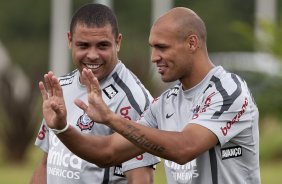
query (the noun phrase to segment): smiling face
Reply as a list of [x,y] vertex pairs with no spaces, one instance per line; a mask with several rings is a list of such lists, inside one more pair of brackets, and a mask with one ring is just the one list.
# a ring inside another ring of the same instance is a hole
[[179,80],[185,89],[191,88],[199,82],[206,74],[212,66],[208,57],[206,46],[206,30],[203,22],[192,10],[182,7],[178,7],[172,9],[158,19],[156,21],[152,27],[150,32],[149,41],[151,48],[151,61],[156,64],[157,67],[163,81],[168,82]]
[[192,68],[192,60],[189,53],[190,53],[189,45],[186,39],[180,38],[176,29],[170,27],[171,24],[164,21],[165,22],[160,22],[152,27],[149,39],[149,43],[152,49],[151,52],[151,61],[156,64],[158,69],[158,73],[162,76],[161,77],[164,82],[171,82],[179,79],[180,81],[190,75]]
[[118,61],[118,53],[120,48],[121,38],[121,34],[118,35],[117,38],[114,36],[111,25],[107,24],[102,27],[87,27],[86,25],[78,23],[75,27],[73,33],[68,32],[68,37],[69,47],[71,50],[73,62],[79,71],[82,72],[83,68],[87,68],[92,70],[93,74],[100,80],[106,77],[113,70],[116,65]]

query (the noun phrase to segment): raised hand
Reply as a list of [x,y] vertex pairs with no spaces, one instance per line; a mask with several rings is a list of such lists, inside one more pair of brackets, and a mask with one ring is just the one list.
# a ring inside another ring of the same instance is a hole
[[43,82],[41,80],[39,83],[39,87],[42,95],[43,103],[42,107],[43,113],[44,118],[49,128],[56,129],[63,129],[66,125],[67,124],[66,120],[66,116],[67,114],[64,100],[63,95],[62,89],[57,78],[56,78],[52,72],[48,72],[48,73],[44,75],[44,78],[47,89],[45,87]]
[[101,91],[100,86],[98,80],[94,75],[91,70],[87,69],[83,69],[81,77],[81,79],[85,85],[87,89],[88,97],[88,104],[90,105],[87,105],[82,101],[78,99],[75,100],[75,104],[80,108],[87,114],[89,118],[98,123],[106,124],[110,121],[111,117],[111,115],[115,114],[111,111],[103,100]]

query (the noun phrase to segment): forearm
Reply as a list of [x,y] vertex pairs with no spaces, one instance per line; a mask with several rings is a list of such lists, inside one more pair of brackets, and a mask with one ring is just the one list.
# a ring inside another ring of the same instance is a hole
[[58,137],[65,146],[76,155],[83,159],[96,164],[100,166],[106,165],[112,162],[111,155],[104,149],[107,147],[106,143],[107,142],[100,138],[102,137],[94,136],[90,136],[86,134],[79,133],[74,127],[70,126],[66,132],[57,135]]
[[[120,117],[114,114],[108,123],[108,127],[109,126],[137,146],[147,152],[160,157],[177,162],[182,162],[178,160],[182,154],[186,154],[188,150],[192,155],[188,158],[186,155],[186,159],[190,160],[194,159],[195,155],[193,153],[193,149],[192,145],[188,145],[187,141],[187,136],[184,136],[184,133],[182,132],[163,131],[161,130],[150,128]],[[190,151],[187,149],[191,149]]]
[[58,137],[64,144],[69,149],[75,154],[83,159],[95,164],[101,167],[107,167],[119,164],[136,156],[140,153],[140,151],[136,153],[134,151],[130,154],[131,153],[125,154],[119,154],[120,151],[115,149],[112,145],[113,145],[112,141],[114,141],[115,137],[107,136],[99,136],[93,135],[83,134],[77,131],[74,127],[70,126],[66,132],[57,135]]

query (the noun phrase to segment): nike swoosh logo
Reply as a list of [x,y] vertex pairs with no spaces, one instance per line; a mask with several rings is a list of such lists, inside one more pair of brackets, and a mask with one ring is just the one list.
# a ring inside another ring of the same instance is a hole
[[166,114],[166,119],[170,118],[173,114],[174,116],[174,113],[170,114]]

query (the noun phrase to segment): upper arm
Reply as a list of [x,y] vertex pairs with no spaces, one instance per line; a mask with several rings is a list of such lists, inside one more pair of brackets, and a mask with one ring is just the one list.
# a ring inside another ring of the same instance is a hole
[[152,166],[148,166],[146,167],[142,167],[130,170],[125,172],[125,174],[128,180],[129,184],[153,184],[154,182],[154,170]]
[[192,160],[197,157],[201,154],[215,146],[218,142],[218,138],[217,137],[212,131],[207,128],[200,125],[191,123],[191,124],[186,125],[186,126],[181,133],[183,135],[183,139],[185,146],[182,150],[183,158],[186,158],[186,161],[182,161],[186,164],[187,160]]

